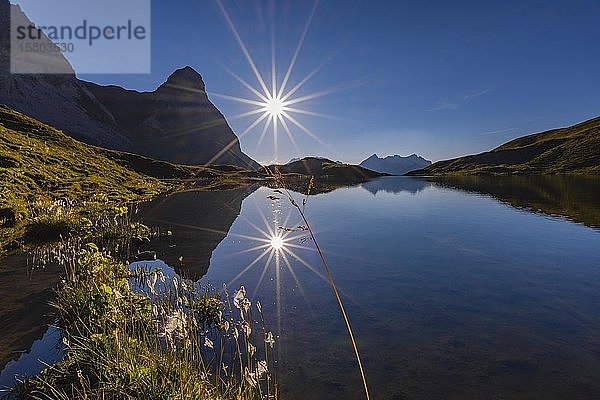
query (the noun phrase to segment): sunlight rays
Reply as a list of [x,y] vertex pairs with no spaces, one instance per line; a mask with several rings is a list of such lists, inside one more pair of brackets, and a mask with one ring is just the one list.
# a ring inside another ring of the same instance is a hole
[[282,284],[282,271],[285,270],[289,272],[304,300],[308,302],[305,292],[290,259],[297,260],[309,270],[317,275],[321,280],[327,279],[291,249],[314,251],[314,249],[300,245],[301,240],[306,238],[306,233],[298,231],[298,228],[287,228],[293,211],[289,208],[286,216],[282,217],[281,211],[274,203],[270,219],[262,211],[258,204],[254,201],[260,219],[264,227],[255,224],[248,220],[245,221],[257,232],[257,236],[230,233],[231,236],[244,238],[255,244],[247,249],[231,253],[230,256],[238,256],[245,253],[259,253],[228,282],[226,286],[231,286],[253,269],[260,271],[260,276],[252,292],[254,297],[260,288],[268,271],[273,271],[276,289],[279,293],[279,298]]
[[[333,93],[336,89],[317,92],[299,97],[294,97],[295,93],[319,71],[328,61],[323,62],[297,83],[291,89],[286,91],[291,79],[307,35],[319,4],[319,0],[315,1],[304,26],[297,45],[280,83],[278,79],[275,50],[275,34],[273,25],[271,32],[271,66],[269,88],[263,74],[259,70],[245,43],[224,6],[221,0],[217,0],[218,6],[226,22],[251,69],[256,79],[258,86],[253,86],[227,67],[222,67],[255,96],[255,99],[210,92],[213,96],[259,108],[233,116],[235,119],[260,114],[237,138],[241,138],[256,128],[261,122],[265,121],[258,140],[257,151],[261,145],[269,129],[273,138],[273,145],[274,161],[278,158],[279,135],[278,133],[280,125],[300,156],[300,150],[289,122],[311,138],[324,145],[323,141],[313,132],[290,114],[298,114],[316,117],[331,117],[324,114],[300,109],[290,106]],[[217,154],[208,164],[214,162],[228,150],[226,150]],[[225,147],[229,149],[231,145]]]

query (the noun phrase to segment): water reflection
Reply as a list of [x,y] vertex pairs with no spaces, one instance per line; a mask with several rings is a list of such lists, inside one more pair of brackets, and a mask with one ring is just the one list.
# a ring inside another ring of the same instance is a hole
[[[561,177],[518,177],[458,178],[430,181],[417,178],[391,177],[307,198],[306,212],[346,303],[364,361],[373,396],[378,399],[453,399],[476,398],[544,399],[561,398],[586,399],[600,397],[600,352],[600,266],[599,232],[560,218],[550,218],[523,210],[532,210],[550,215],[561,215],[598,228],[598,179]],[[272,189],[252,187],[220,192],[191,192],[174,194],[142,206],[138,217],[146,224],[172,230],[173,235],[152,241],[148,246],[180,274],[217,287],[228,282],[232,290],[246,284],[253,301],[260,300],[277,342],[281,387],[286,399],[360,399],[360,379],[345,328],[313,247],[301,231],[289,232],[278,228],[298,229],[301,222],[284,195]],[[26,288],[23,272],[17,279],[4,269],[0,271],[0,286],[13,300],[0,306],[3,327],[15,341],[22,332],[34,332],[20,347],[2,342],[0,348],[17,357],[16,348],[23,350],[46,330],[41,303],[53,276],[44,274],[37,289]],[[279,233],[282,241],[272,239]]]
[[28,269],[28,256],[23,254],[7,257],[1,260],[0,276],[0,324],[2,331],[0,338],[0,371],[4,368],[8,362],[19,358],[22,352],[28,351],[34,341],[42,337],[54,319],[50,302],[54,297],[54,290],[60,279],[61,269],[55,265],[51,264],[33,271]]
[[[547,218],[506,207],[492,199],[421,182],[412,187],[412,178],[386,178],[371,188],[379,194],[383,185],[389,192],[414,193],[419,196],[376,195],[358,186],[308,198],[307,213],[346,301],[375,399],[479,398],[547,399],[567,396],[581,400],[600,393],[600,387],[593,377],[600,373],[600,363],[593,357],[600,344],[600,293],[596,290],[600,283],[598,233],[561,219]],[[298,260],[289,260],[292,273],[273,264],[243,271],[259,253],[246,251],[253,247],[254,227],[248,221],[260,221],[264,214],[273,225],[289,212],[289,205],[282,201],[264,202],[274,191],[261,188],[246,201],[241,216],[231,227],[230,238],[216,247],[204,282],[227,282],[244,271],[240,283],[257,290],[253,300],[260,300],[278,336],[278,353],[282,391],[287,399],[361,399],[360,379],[345,328],[328,284]],[[297,254],[318,272],[319,260],[308,244]]]
[[419,178],[407,177],[384,177],[369,181],[360,185],[374,195],[380,192],[399,194],[404,192],[406,193],[417,194],[432,185],[427,180]]
[[258,186],[251,186],[242,188],[220,191],[190,191],[173,194],[153,201],[140,207],[137,218],[147,225],[161,227],[172,231],[172,235],[155,240],[145,247],[156,252],[157,256],[175,268],[180,275],[193,280],[197,280],[204,276],[208,270],[213,250],[226,236],[231,226],[240,213],[243,199],[255,191]]
[[429,181],[438,186],[479,193],[491,196],[514,207],[555,216],[564,216],[574,221],[595,228],[600,228],[600,176],[579,176],[557,175],[555,176],[471,176],[428,178]]
[[22,380],[25,378],[36,376],[47,365],[51,365],[63,358],[63,351],[61,339],[61,329],[50,325],[40,339],[34,341],[26,352],[21,353],[18,358],[9,362],[4,366],[0,375],[0,389],[13,387],[17,379]]

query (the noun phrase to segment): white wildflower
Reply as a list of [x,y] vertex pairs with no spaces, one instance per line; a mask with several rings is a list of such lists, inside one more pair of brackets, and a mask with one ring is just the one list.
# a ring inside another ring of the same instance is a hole
[[262,313],[262,307],[260,301],[257,300],[256,305],[257,308],[260,313]]
[[262,360],[257,362],[256,374],[257,374],[259,378],[261,377],[268,372],[268,366],[266,361],[264,360]]
[[250,343],[248,341],[248,351],[251,357],[252,356],[256,353],[256,347]]
[[245,299],[246,291],[244,286],[241,286],[239,290],[236,293],[234,297],[234,304],[236,308],[241,309],[243,304],[243,300]]
[[187,335],[186,316],[182,310],[177,310],[168,315],[166,321],[163,332],[158,335],[162,337],[169,335],[172,335],[181,338],[185,338]]
[[268,332],[264,341],[265,341],[266,344],[270,345],[271,348],[273,348],[275,341],[272,332]]
[[147,286],[149,287],[150,291],[153,295],[157,295],[157,293],[155,289],[155,280],[151,280],[147,278],[146,281]]
[[252,330],[250,325],[246,322],[244,322],[241,327],[246,337],[249,338]]
[[258,383],[257,377],[256,373],[251,373],[247,367],[245,367],[244,372],[244,377],[250,386],[255,387]]
[[214,349],[214,346],[212,341],[207,337],[206,338],[205,336],[204,345],[209,348]]
[[251,303],[248,298],[244,298],[242,304],[243,302],[243,307],[246,312],[248,312],[251,306]]

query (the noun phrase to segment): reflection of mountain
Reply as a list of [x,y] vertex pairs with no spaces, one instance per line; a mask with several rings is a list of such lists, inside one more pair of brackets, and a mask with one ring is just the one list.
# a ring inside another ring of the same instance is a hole
[[381,191],[388,193],[398,194],[404,192],[414,194],[416,194],[422,191],[431,184],[425,180],[420,178],[404,177],[384,177],[366,182],[361,185],[362,187],[370,192],[374,195]]
[[598,195],[600,191],[600,176],[579,176],[560,175],[556,176],[459,176],[436,178],[428,178],[434,184],[470,192],[475,192],[492,196],[499,200],[517,208],[521,208],[550,215],[559,215],[594,228],[600,228],[600,203]]
[[54,318],[52,314],[53,310],[49,302],[54,298],[54,288],[58,285],[61,269],[51,266],[28,273],[26,255],[17,255],[4,258],[0,270],[0,323],[2,330],[0,337],[0,371],[4,368],[7,362],[18,358],[21,352],[28,351],[34,341],[41,338]]
[[[142,206],[138,218],[149,226],[158,226],[173,231],[172,236],[156,240],[151,243],[151,249],[157,252],[156,256],[175,268],[178,274],[194,280],[199,280],[208,270],[213,251],[226,236],[233,223],[240,213],[242,200],[256,190],[256,186],[242,188],[223,191],[190,191],[173,194],[167,197],[158,199]],[[184,262],[178,261],[181,255]]]

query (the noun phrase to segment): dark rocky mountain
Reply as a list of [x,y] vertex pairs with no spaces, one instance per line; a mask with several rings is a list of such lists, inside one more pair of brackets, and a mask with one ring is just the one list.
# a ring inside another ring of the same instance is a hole
[[259,165],[241,151],[239,141],[220,112],[208,99],[202,78],[192,67],[186,67],[176,71],[160,86],[155,91],[143,93],[124,89],[117,86],[101,86],[86,82],[86,86],[115,119],[117,126],[133,144],[136,152],[157,159],[183,164],[224,164],[248,167],[258,169]]
[[[306,156],[308,157],[298,158],[293,158],[288,161],[288,164],[295,162],[300,161],[304,158],[309,158],[320,159],[326,161],[332,161],[324,157],[316,156]],[[344,164],[340,161],[333,161],[334,162],[338,164]]]
[[85,85],[76,78],[75,73],[66,59],[59,53],[53,52],[51,57],[30,58],[29,63],[38,62],[41,69],[44,64],[51,70],[66,71],[62,74],[27,74],[19,75],[10,73],[10,28],[11,6],[13,10],[13,16],[19,20],[21,24],[26,25],[30,22],[18,6],[9,4],[8,0],[0,0],[0,103],[62,130],[76,138],[94,144],[114,148],[131,150],[130,143],[118,130],[114,123],[114,119],[98,101]]
[[448,175],[525,174],[562,174],[566,173],[589,174],[600,174],[600,117],[592,119],[566,128],[561,128],[517,138],[490,151],[475,155],[471,155],[454,159],[437,162],[421,170],[411,172],[410,175],[423,175],[427,176]]
[[418,170],[423,168],[431,164],[431,162],[415,154],[406,157],[398,156],[400,155],[389,156],[382,158],[378,157],[377,154],[374,154],[359,164],[361,166],[374,171],[395,175],[403,175],[411,171]]
[[113,86],[104,87],[79,80],[66,59],[59,52],[51,59],[39,57],[28,61],[48,66],[54,72],[59,66],[63,74],[10,74],[10,9],[14,7],[15,14],[26,24],[30,22],[17,6],[10,5],[8,0],[0,0],[0,103],[64,131],[71,136],[88,143],[112,149],[132,152],[162,160],[184,164],[227,164],[257,169],[261,166],[243,153],[238,140],[223,116],[207,97],[204,83],[200,75],[190,67],[183,68],[173,73],[164,84],[152,92],[142,93]]

